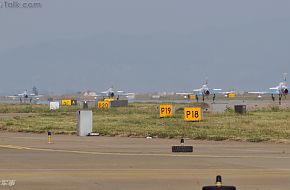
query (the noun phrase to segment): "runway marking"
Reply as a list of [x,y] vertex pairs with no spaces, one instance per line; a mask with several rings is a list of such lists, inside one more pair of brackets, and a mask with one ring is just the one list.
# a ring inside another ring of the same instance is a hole
[[271,176],[275,175],[279,175],[279,177],[287,176],[288,177],[290,173],[290,169],[286,170],[280,169],[224,169],[166,169],[45,169],[41,169],[0,169],[0,174],[5,175],[21,176],[50,175],[75,175],[79,176],[84,175],[88,176],[93,175],[103,175],[101,176],[109,175],[122,176],[122,177],[130,175],[133,176],[150,176],[152,177],[157,175],[160,176],[185,176],[204,175],[208,176],[209,174],[216,173],[221,173],[224,175],[237,175],[255,176],[260,175],[264,176],[271,175]]
[[103,169],[99,170],[73,169],[49,169],[33,170],[30,169],[26,170],[0,170],[0,174],[5,176],[6,175],[18,177],[33,177],[41,175],[42,176],[54,176],[52,177],[61,176],[70,176],[85,177],[85,176],[94,178],[97,175],[104,177],[117,178],[140,178],[144,179],[144,177],[149,178],[166,178],[171,177],[184,179],[185,178],[192,178],[193,176],[204,177],[208,178],[208,176],[214,173],[222,174],[224,176],[243,176],[251,178],[252,177],[262,176],[264,180],[264,178],[268,176],[282,178],[289,177],[290,171],[283,171],[277,170],[269,171],[246,169],[229,170],[225,169],[221,169],[203,170],[204,169],[196,170],[184,171],[180,170],[154,169],[153,170],[147,169],[137,169],[133,170],[129,169]]
[[290,157],[286,156],[241,156],[219,155],[211,155],[203,154],[205,155],[199,154],[168,154],[164,153],[160,154],[154,153],[127,153],[107,152],[94,152],[86,151],[70,150],[58,149],[38,148],[28,147],[9,145],[0,145],[0,148],[14,149],[21,150],[31,150],[36,151],[53,152],[72,153],[81,154],[102,155],[123,156],[150,156],[171,157],[184,157],[205,158],[250,158],[271,159],[290,159]]
[[147,172],[145,171],[152,172],[152,171],[159,172],[157,171],[164,172],[173,171],[185,173],[190,173],[199,171],[200,172],[209,172],[219,170],[217,171],[232,172],[238,171],[241,172],[250,172],[248,171],[257,172],[275,173],[280,172],[290,172],[290,168],[286,169],[282,168],[266,169],[248,168],[236,168],[226,169],[222,168],[202,169],[204,168],[196,169],[170,169],[162,168],[158,169],[154,168],[144,168],[136,169],[132,168],[128,169],[89,169],[69,168],[39,168],[33,169],[29,168],[25,169],[21,168],[22,169],[16,169],[11,168],[7,169],[0,169],[0,171],[90,171],[94,171],[107,172],[105,171],[112,172],[110,171],[123,172],[125,171],[130,172],[140,172],[138,171]]

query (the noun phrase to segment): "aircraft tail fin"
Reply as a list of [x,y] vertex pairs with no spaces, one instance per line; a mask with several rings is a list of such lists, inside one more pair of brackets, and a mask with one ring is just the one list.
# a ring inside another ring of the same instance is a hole
[[208,85],[208,77],[206,77],[206,79],[205,84]]
[[289,73],[283,73],[284,79],[285,84],[287,81],[287,74]]

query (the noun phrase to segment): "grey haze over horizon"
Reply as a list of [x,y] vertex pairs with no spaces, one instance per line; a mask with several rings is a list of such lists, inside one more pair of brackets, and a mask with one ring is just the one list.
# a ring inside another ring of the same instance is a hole
[[[32,9],[0,8],[0,94],[8,94],[20,92],[35,86],[41,90],[58,93],[72,92],[88,90],[97,91],[102,91],[112,86],[117,89],[133,92],[182,91],[188,91],[200,87],[208,76],[209,86],[215,88],[243,90],[266,90],[270,87],[275,86],[282,80],[282,73],[286,72],[290,73],[290,1],[249,0],[241,1],[222,0],[218,1],[195,1],[151,0],[141,1],[137,0],[107,1],[86,0],[80,1],[51,0],[47,1],[42,0],[40,9]],[[22,0],[21,2],[29,2],[29,0]]]

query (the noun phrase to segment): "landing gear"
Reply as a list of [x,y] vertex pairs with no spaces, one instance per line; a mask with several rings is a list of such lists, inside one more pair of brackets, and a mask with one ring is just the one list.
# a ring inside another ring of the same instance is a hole
[[[280,94],[278,95],[279,101],[279,105],[281,105],[282,96],[284,95]],[[275,101],[275,98],[273,94],[271,96],[273,101]],[[285,98],[286,100],[286,95]]]
[[197,96],[196,94],[196,98],[197,104],[199,101],[198,94]]
[[275,101],[275,98],[273,94],[271,96],[273,101]]
[[215,102],[216,95],[214,93],[213,98],[213,102]]
[[205,98],[203,94],[202,98],[203,96],[203,103]]

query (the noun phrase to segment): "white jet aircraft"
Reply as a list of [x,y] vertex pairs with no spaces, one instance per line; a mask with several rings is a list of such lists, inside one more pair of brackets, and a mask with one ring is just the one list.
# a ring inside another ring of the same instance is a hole
[[44,95],[40,95],[37,93],[38,94],[34,93],[28,93],[28,92],[26,89],[24,92],[16,95],[10,96],[6,96],[9,98],[19,98],[19,99],[22,104],[23,100],[25,102],[28,98],[30,102],[31,103],[33,99],[34,99],[38,100],[39,98],[43,96]]
[[286,99],[286,95],[289,93],[286,77],[287,73],[284,73],[284,81],[279,83],[279,85],[278,86],[269,88],[270,91],[256,92],[247,92],[250,94],[258,94],[260,96],[266,94],[271,94],[273,102],[274,100],[275,102],[275,98],[274,95],[278,95],[279,101],[279,105],[281,105],[281,100],[283,95]]
[[135,93],[124,93],[126,92],[119,90],[120,91],[115,91],[114,92],[113,87],[111,87],[105,91],[101,92],[98,94],[97,95],[97,96],[113,98],[117,96],[117,98],[118,100],[120,96],[126,96],[126,97]]
[[206,83],[202,85],[202,87],[198,89],[194,89],[193,92],[175,93],[178,95],[187,95],[187,96],[191,95],[195,95],[196,97],[197,103],[198,101],[198,96],[202,96],[202,99],[204,103],[205,96],[206,97],[210,97],[208,96],[213,95],[213,102],[214,102],[216,97],[216,93],[220,93],[218,92],[222,90],[223,89],[218,89],[216,88],[212,89],[208,87],[208,82],[206,79]]

